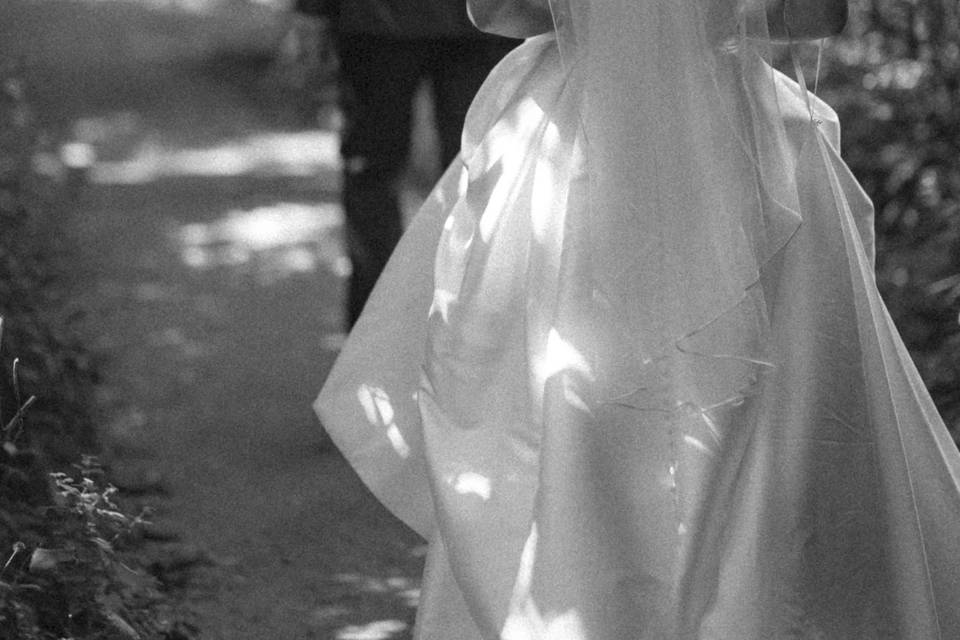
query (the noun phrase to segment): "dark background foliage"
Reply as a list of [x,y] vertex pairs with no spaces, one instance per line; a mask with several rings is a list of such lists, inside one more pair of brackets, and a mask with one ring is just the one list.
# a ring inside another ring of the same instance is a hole
[[957,0],[855,0],[846,34],[827,45],[820,93],[838,112],[843,127],[842,154],[875,203],[878,246],[877,283],[896,323],[955,439],[960,437],[960,247],[960,27]]

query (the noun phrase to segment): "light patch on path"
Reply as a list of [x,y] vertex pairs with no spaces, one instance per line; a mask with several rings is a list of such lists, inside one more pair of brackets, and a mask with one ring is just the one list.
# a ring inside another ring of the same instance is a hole
[[305,204],[301,203],[280,202],[247,210],[234,209],[212,222],[199,222],[184,224],[174,234],[173,241],[178,245],[182,262],[190,268],[201,270],[227,266],[232,268],[251,264],[261,283],[273,282],[295,274],[314,273],[322,267],[340,279],[350,274],[350,263],[343,249],[341,238],[343,219],[342,209],[338,204],[328,203]]
[[110,123],[89,119],[79,128],[80,139],[64,143],[57,154],[39,154],[34,164],[41,173],[56,175],[71,171],[83,171],[86,183],[102,185],[120,185],[141,184],[168,178],[194,177],[199,178],[218,178],[244,176],[271,177],[307,177],[328,174],[330,180],[336,180],[340,171],[339,135],[333,131],[257,132],[207,148],[171,148],[164,145],[155,134],[138,141],[128,157],[116,160],[98,158],[99,136],[92,135],[110,127]]

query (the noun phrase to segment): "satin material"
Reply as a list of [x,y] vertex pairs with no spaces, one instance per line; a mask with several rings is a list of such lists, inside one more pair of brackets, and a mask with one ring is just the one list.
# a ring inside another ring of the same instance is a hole
[[[690,174],[680,191],[700,198],[715,182],[725,201],[702,202],[683,220],[623,217],[644,208],[637,200],[664,187],[661,177],[639,173],[628,183],[630,163],[646,163],[616,147],[636,148],[619,121],[596,121],[609,105],[584,95],[602,58],[581,58],[590,40],[561,11],[557,32],[527,40],[492,73],[468,114],[461,160],[450,167],[406,233],[317,400],[316,410],[328,432],[381,502],[431,542],[415,634],[419,640],[616,640],[927,639],[960,637],[960,459],[878,295],[873,276],[872,205],[838,155],[839,127],[831,109],[773,70],[735,66],[740,80],[771,83],[748,96],[743,109],[763,116],[745,126],[753,155],[727,149],[729,165]],[[688,170],[677,153],[663,172]],[[730,185],[723,176],[757,177]],[[674,104],[667,95],[654,109]],[[656,238],[640,237],[636,224]]]

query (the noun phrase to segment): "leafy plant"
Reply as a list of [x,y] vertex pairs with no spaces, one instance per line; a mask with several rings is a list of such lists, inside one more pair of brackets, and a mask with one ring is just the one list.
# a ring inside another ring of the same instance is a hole
[[[93,402],[97,363],[84,346],[76,322],[83,317],[65,295],[59,281],[64,244],[58,240],[53,186],[41,183],[31,168],[37,134],[24,86],[14,67],[0,63],[0,326],[0,370],[11,374],[0,376],[0,637],[4,640],[102,640],[113,639],[172,640],[195,635],[153,578],[139,566],[139,536],[146,514],[130,515],[95,457],[79,453],[96,449]],[[7,359],[6,353],[20,354],[24,358]],[[3,316],[11,321],[3,332]]]
[[68,639],[75,640],[191,638],[194,629],[179,618],[160,590],[156,579],[137,566],[138,530],[147,523],[145,510],[134,516],[126,512],[119,502],[117,489],[108,483],[105,473],[96,456],[84,455],[71,473],[45,471],[38,454],[18,448],[16,438],[24,432],[26,414],[31,403],[29,399],[21,404],[15,416],[4,429],[0,458],[0,545],[9,551],[0,570],[0,637],[27,640]]

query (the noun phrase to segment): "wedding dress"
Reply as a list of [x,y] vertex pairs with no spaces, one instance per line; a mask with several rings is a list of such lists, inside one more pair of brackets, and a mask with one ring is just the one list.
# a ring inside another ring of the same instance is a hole
[[960,638],[960,458],[878,295],[873,273],[872,205],[839,156],[838,119],[828,106],[766,63],[763,9],[725,0],[560,0],[551,4],[556,30],[526,40],[493,71],[467,115],[461,159],[448,169],[410,226],[322,390],[315,407],[326,429],[377,498],[430,543],[415,634],[419,640],[923,640]]

